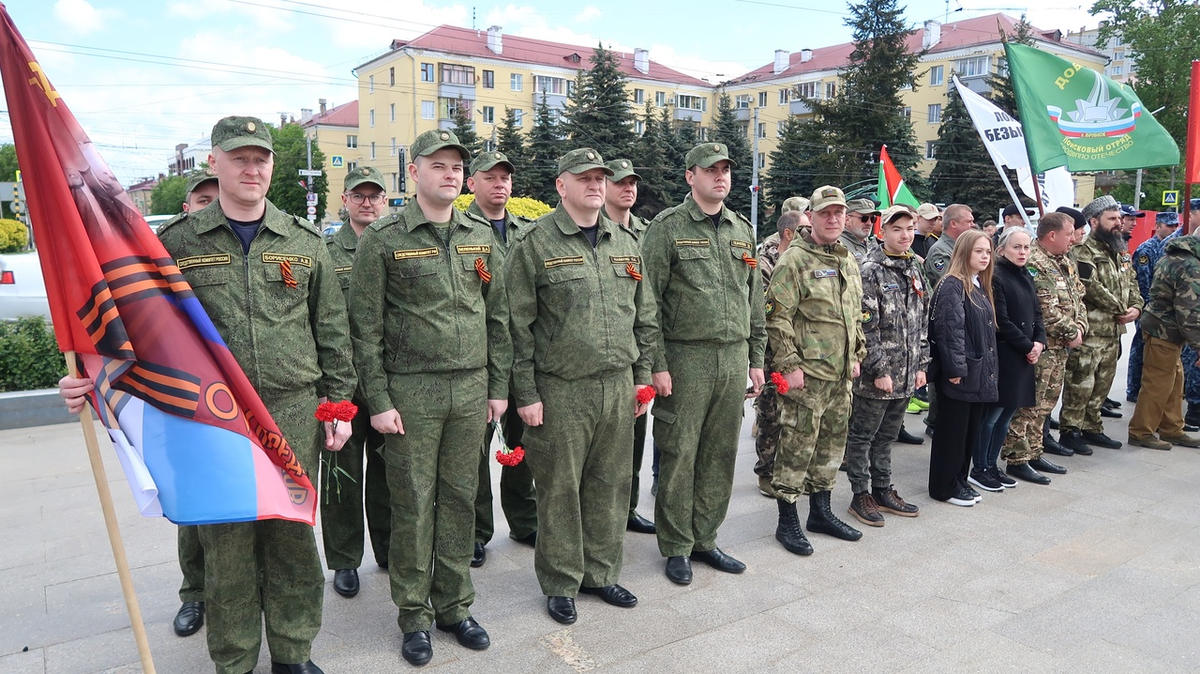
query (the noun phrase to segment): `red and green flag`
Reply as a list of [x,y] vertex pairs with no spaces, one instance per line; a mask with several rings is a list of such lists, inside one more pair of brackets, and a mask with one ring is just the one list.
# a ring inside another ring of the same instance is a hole
[[876,200],[880,202],[880,208],[887,208],[896,204],[904,204],[916,208],[921,204],[910,191],[901,175],[892,162],[884,145],[880,151],[879,174]]
[[1131,87],[1114,81],[1087,67],[1041,50],[1008,42],[1005,47],[1010,76],[1015,92],[1032,171],[1037,174],[1062,165],[1072,172],[1134,169],[1179,164],[1179,147],[1172,137],[1145,109]]

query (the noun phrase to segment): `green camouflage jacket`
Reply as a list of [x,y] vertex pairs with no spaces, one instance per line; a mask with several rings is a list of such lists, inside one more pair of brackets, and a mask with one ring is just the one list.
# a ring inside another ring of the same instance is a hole
[[1082,301],[1087,309],[1088,330],[1084,337],[1115,337],[1125,333],[1126,326],[1117,322],[1117,318],[1131,308],[1141,309],[1144,305],[1132,266],[1130,253],[1113,251],[1106,245],[1090,235],[1083,242],[1072,249],[1071,254],[1077,265],[1079,277],[1085,289]]
[[618,372],[632,365],[635,384],[650,384],[650,366],[657,331],[652,300],[640,277],[645,271],[634,234],[600,215],[595,249],[561,205],[556,210],[539,219],[516,241],[503,270],[509,298],[510,320],[514,358],[512,371],[513,393],[517,405],[523,407],[540,402],[534,373],[574,380]]
[[1048,342],[1047,348],[1065,348],[1067,343],[1088,330],[1088,316],[1083,303],[1084,287],[1080,279],[1073,260],[1067,255],[1053,256],[1039,242],[1035,240],[1026,267],[1032,277],[1042,314]]
[[[497,269],[506,252],[511,249],[513,242],[531,225],[530,221],[512,214],[506,210],[505,214],[506,224],[503,238],[493,225],[492,228],[500,248],[492,253],[496,256]],[[475,201],[471,202],[466,212],[477,217],[481,221],[486,222],[490,225],[490,221]]]
[[723,207],[719,226],[714,228],[712,221],[689,195],[682,204],[665,210],[654,219],[641,238],[647,277],[657,308],[658,320],[661,330],[653,372],[669,371],[664,346],[665,340],[698,344],[724,345],[746,340],[749,347],[749,368],[763,368],[766,337],[764,326],[762,283],[756,266],[754,236],[751,226],[743,217]]
[[[640,238],[649,224],[646,220],[640,218],[631,212],[629,216],[630,218],[630,225],[625,228],[630,230]],[[606,209],[602,208],[601,213],[607,218],[612,219],[608,214]]]
[[351,275],[358,238],[349,222],[346,222],[332,235],[325,239],[328,252],[333,263],[334,270],[348,306],[350,296],[349,292]]
[[1150,300],[1141,319],[1141,328],[1147,335],[1176,344],[1186,343],[1195,348],[1200,348],[1200,240],[1194,235],[1175,237],[1166,243],[1164,255],[1156,265],[1150,291]]
[[826,245],[815,244],[809,234],[794,241],[780,257],[773,273],[766,300],[766,328],[775,357],[773,369],[784,374],[800,369],[809,377],[832,381],[850,378],[854,364],[862,361],[866,354],[862,317],[862,279],[853,257],[841,243]]
[[[241,242],[231,228],[218,200],[198,212],[181,215],[160,227],[159,238],[180,269],[220,335],[267,406],[305,396],[323,396],[336,401],[350,398],[356,385],[344,301],[325,245],[318,231],[307,221],[281,212],[268,201],[261,228],[251,243],[249,254],[243,254]],[[290,266],[295,288],[285,281],[284,261]]]
[[[915,378],[918,371],[927,371],[930,359],[927,318],[930,294],[923,271],[916,255],[890,256],[879,246],[867,253],[860,268],[862,283],[862,325],[867,348],[865,357],[862,361],[861,376],[855,380],[854,393],[868,398],[881,399],[909,398],[915,392]],[[887,394],[874,386],[874,380],[889,375],[893,381],[893,391]]]
[[392,409],[387,374],[444,373],[488,368],[488,399],[506,399],[508,392],[508,375],[512,357],[502,277],[490,262],[497,240],[489,222],[452,210],[448,244],[425,216],[415,198],[398,213],[379,219],[364,231],[355,256],[349,309],[355,364],[361,376],[363,393],[372,415]]

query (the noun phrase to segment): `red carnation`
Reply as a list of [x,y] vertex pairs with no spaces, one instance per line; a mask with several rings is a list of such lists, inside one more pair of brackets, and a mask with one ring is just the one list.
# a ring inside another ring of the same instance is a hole
[[775,386],[778,394],[786,394],[789,389],[789,385],[783,375],[777,372],[772,372],[770,376],[771,383]]
[[358,412],[358,406],[347,399],[335,404],[336,410],[335,418],[340,421],[350,422],[354,419]]
[[636,398],[639,405],[644,405],[649,403],[656,397],[656,393],[653,387],[649,386],[643,386],[638,390]]
[[314,415],[319,421],[326,423],[335,421],[337,418],[337,404],[330,402],[324,402],[319,404]]
[[524,457],[525,453],[522,447],[518,446],[510,450],[506,446],[502,446],[496,453],[496,461],[502,465],[511,467],[520,464]]

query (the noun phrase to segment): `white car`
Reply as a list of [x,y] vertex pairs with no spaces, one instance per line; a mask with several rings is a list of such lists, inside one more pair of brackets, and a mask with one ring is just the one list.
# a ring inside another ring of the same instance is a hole
[[49,323],[51,319],[44,279],[37,251],[0,255],[0,320],[14,320],[18,318],[30,316],[43,316]]

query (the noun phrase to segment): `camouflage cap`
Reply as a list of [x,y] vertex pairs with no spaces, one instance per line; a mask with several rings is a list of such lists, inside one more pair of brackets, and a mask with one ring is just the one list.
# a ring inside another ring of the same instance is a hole
[[791,211],[798,211],[803,212],[809,210],[810,202],[807,198],[796,196],[790,197],[784,201],[781,207],[781,213],[785,213]]
[[218,121],[213,127],[210,138],[213,147],[217,147],[223,151],[228,151],[247,146],[256,146],[273,152],[273,140],[268,128],[260,119],[253,117],[229,116]]
[[640,182],[643,177],[636,173],[631,161],[627,159],[617,159],[607,162],[606,166],[614,172],[608,179],[613,182],[618,182],[630,176],[636,177]]
[[370,167],[363,166],[350,171],[347,175],[344,181],[344,191],[348,192],[360,185],[366,183],[371,183],[377,185],[386,191],[387,187],[383,174],[377,169]]
[[578,174],[594,169],[602,169],[609,177],[613,176],[615,172],[604,164],[604,160],[598,152],[591,148],[586,147],[570,151],[559,158],[558,163],[558,173],[568,172]]
[[1085,220],[1089,221],[1093,218],[1098,217],[1101,213],[1112,210],[1119,210],[1120,206],[1116,199],[1110,195],[1105,195],[1093,200],[1082,209],[1082,215]]
[[921,203],[915,211],[918,216],[927,220],[932,220],[943,216],[937,206],[931,203]]
[[836,187],[827,185],[817,188],[814,192],[810,200],[811,211],[818,212],[830,206],[836,205],[847,206],[843,191]]
[[685,168],[690,169],[695,165],[706,169],[723,160],[728,161],[732,167],[737,165],[729,156],[727,146],[722,143],[703,143],[692,148],[687,154],[685,160]]
[[490,170],[498,165],[502,165],[506,167],[510,174],[515,172],[515,167],[502,152],[496,151],[480,152],[472,161],[468,169],[468,175],[472,175],[477,172]]
[[882,211],[880,225],[881,227],[889,224],[901,217],[915,218],[916,213],[911,207],[903,204],[895,204]]
[[185,199],[198,187],[202,184],[209,181],[217,181],[217,177],[214,171],[210,167],[192,172],[188,176],[186,184]]
[[410,146],[411,159],[415,161],[417,157],[427,156],[442,149],[449,148],[457,150],[465,161],[470,161],[470,154],[466,147],[460,144],[459,139],[452,131],[444,130],[430,130],[419,135]]
[[1169,212],[1160,212],[1155,215],[1156,224],[1176,226],[1179,224],[1180,220],[1178,213],[1167,211]]
[[874,200],[862,198],[858,199],[850,200],[847,204],[848,211],[864,215],[878,215],[882,212],[877,209]]

